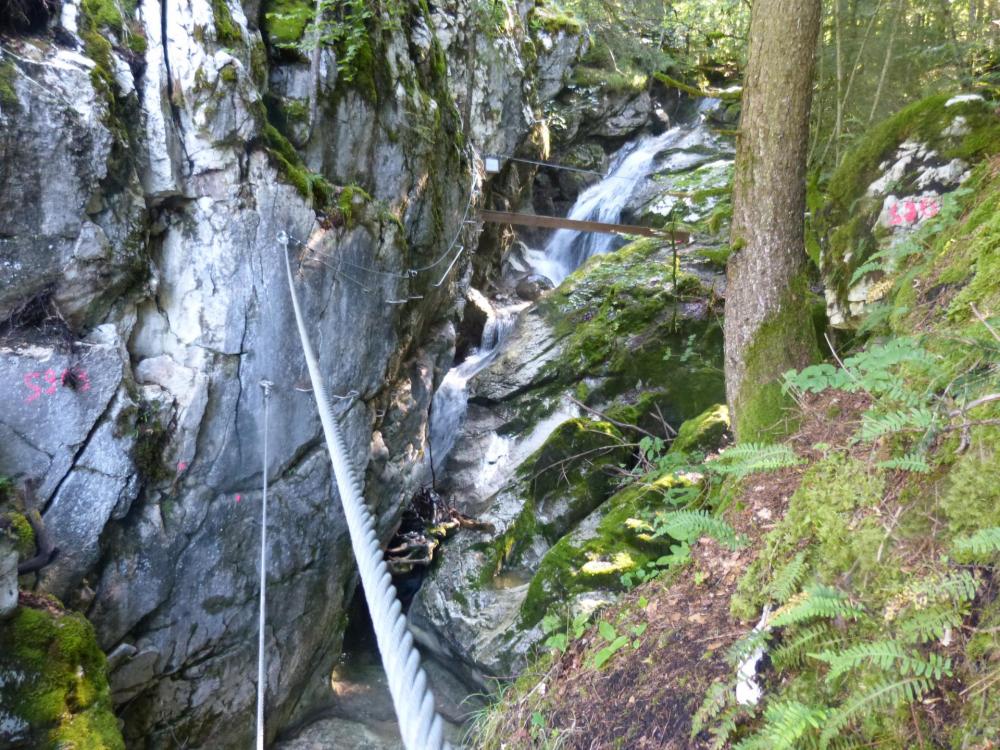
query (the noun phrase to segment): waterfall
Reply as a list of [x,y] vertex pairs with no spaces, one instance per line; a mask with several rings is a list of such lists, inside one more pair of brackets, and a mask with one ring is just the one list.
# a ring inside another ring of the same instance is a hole
[[[613,160],[607,177],[582,192],[568,215],[569,219],[618,223],[623,209],[636,189],[654,168],[658,154],[674,146],[689,131],[677,126],[657,136],[647,136],[620,149]],[[615,235],[591,233],[559,228],[552,236],[542,253],[532,252],[530,259],[536,271],[549,278],[557,285],[574,270],[591,256],[609,252],[624,243]]]
[[[699,104],[696,122],[676,126],[659,135],[649,135],[622,147],[613,159],[607,176],[581,193],[568,214],[568,219],[618,223],[623,209],[652,172],[683,171],[703,159],[698,148],[707,138],[704,122],[705,114],[718,105],[719,100],[705,98]],[[542,251],[532,250],[526,255],[535,272],[548,277],[556,286],[591,256],[612,251],[625,243],[620,236],[558,229]]]
[[493,362],[500,350],[502,343],[513,329],[519,312],[527,305],[523,304],[492,311],[485,323],[480,343],[462,362],[448,371],[433,398],[430,419],[430,442],[434,473],[439,472],[454,445],[467,409],[468,392],[466,386],[470,379]]

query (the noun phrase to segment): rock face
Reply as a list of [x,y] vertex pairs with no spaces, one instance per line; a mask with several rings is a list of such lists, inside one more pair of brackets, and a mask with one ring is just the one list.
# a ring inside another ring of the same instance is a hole
[[893,273],[895,261],[912,253],[908,246],[926,221],[938,215],[953,198],[948,196],[969,176],[972,164],[995,151],[1000,129],[993,108],[977,95],[939,95],[915,102],[872,130],[852,151],[830,179],[827,203],[813,221],[815,231],[813,253],[824,275],[827,310],[831,324],[844,328],[855,325],[870,305],[881,300],[891,288],[882,281]]
[[[408,7],[399,18],[369,18],[366,50],[348,76],[327,47],[313,60],[286,47],[269,15],[282,4],[221,0],[140,1],[133,16],[65,4],[63,26],[79,47],[71,51],[34,37],[12,40],[0,60],[0,375],[12,388],[0,418],[0,473],[18,480],[37,476],[46,525],[61,554],[41,575],[40,587],[87,613],[103,650],[115,653],[110,685],[132,747],[245,747],[253,726],[257,550],[264,414],[261,380],[276,384],[270,402],[270,512],[268,733],[272,736],[320,702],[340,646],[345,607],[355,584],[351,554],[311,395],[296,388],[305,373],[287,294],[283,259],[289,253],[329,392],[345,396],[338,409],[356,465],[368,473],[368,493],[388,534],[410,494],[426,480],[425,435],[433,384],[455,341],[449,317],[469,254],[455,260],[453,237],[467,244],[475,239],[462,221],[475,175],[474,151],[513,150],[528,131],[532,112],[562,79],[581,42],[563,32],[528,63],[526,22],[487,42],[467,0]],[[505,92],[496,106],[483,91]],[[534,3],[521,2],[522,22]]]
[[481,690],[491,677],[515,675],[529,651],[543,640],[540,621],[550,605],[588,610],[621,587],[620,576],[669,551],[663,544],[630,537],[624,521],[642,510],[642,497],[615,492],[618,466],[628,466],[640,430],[666,432],[661,419],[675,427],[721,399],[720,332],[710,315],[707,288],[716,280],[710,273],[701,280],[686,272],[672,280],[669,246],[645,239],[609,255],[597,256],[523,314],[498,359],[470,381],[468,414],[446,465],[442,487],[457,507],[483,524],[482,530],[464,530],[444,546],[440,565],[430,574],[414,601],[410,617],[419,640],[454,672]]

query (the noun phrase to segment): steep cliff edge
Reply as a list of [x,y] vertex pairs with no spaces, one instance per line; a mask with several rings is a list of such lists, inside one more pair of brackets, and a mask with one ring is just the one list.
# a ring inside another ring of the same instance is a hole
[[476,233],[463,214],[483,194],[476,153],[515,151],[545,98],[557,91],[581,43],[570,28],[552,31],[527,23],[534,2],[518,3],[517,13],[498,25],[474,2],[356,4],[338,21],[351,33],[309,50],[309,3],[205,1],[66,2],[46,27],[3,36],[0,63],[0,378],[10,389],[0,417],[0,473],[17,481],[37,477],[39,509],[60,554],[37,583],[89,617],[110,660],[111,691],[131,747],[245,747],[250,731],[254,645],[262,415],[261,380],[273,381],[270,479],[273,491],[268,713],[270,735],[316,706],[339,649],[346,607],[356,579],[311,397],[296,388],[305,373],[291,325],[279,233],[286,232],[329,391],[347,396],[338,408],[358,467],[367,467],[369,496],[388,532],[406,499],[425,480],[425,422],[435,378],[454,343],[451,319]]

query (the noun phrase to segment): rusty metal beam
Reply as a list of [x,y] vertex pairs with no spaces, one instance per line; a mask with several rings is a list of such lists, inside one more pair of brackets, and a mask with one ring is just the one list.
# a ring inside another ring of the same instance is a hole
[[691,237],[686,232],[652,228],[643,226],[618,224],[590,221],[575,220],[557,217],[487,210],[479,210],[479,216],[482,221],[490,223],[498,223],[556,229],[568,229],[585,232],[589,232],[636,235],[669,239],[673,237],[677,242],[687,243]]

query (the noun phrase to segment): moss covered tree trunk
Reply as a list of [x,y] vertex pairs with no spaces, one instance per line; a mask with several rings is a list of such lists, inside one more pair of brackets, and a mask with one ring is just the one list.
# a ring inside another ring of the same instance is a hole
[[733,248],[727,269],[728,285],[725,309],[725,358],[727,397],[733,414],[733,426],[740,440],[758,440],[781,419],[783,402],[777,379],[783,371],[808,363],[817,353],[807,300],[804,241],[805,180],[809,114],[815,53],[821,14],[820,0],[755,0],[751,14],[750,47],[738,141],[734,183]]

